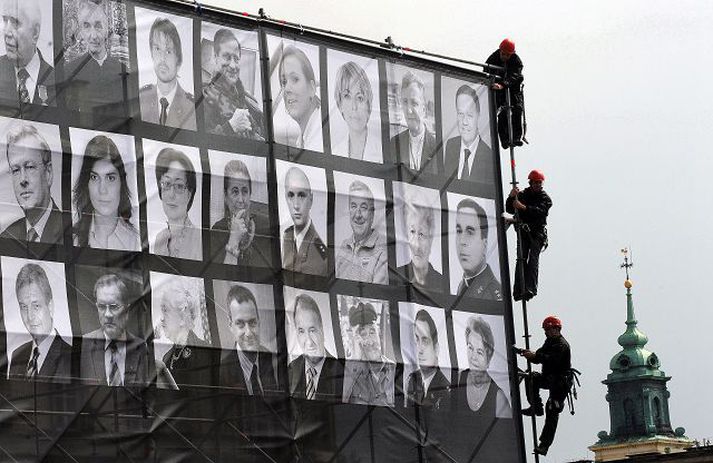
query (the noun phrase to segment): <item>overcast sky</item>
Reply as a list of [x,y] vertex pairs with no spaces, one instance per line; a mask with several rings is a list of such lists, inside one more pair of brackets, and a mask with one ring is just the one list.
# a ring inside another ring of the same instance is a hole
[[[713,196],[707,183],[712,172],[713,84],[713,1],[612,0],[475,2],[471,1],[430,2],[420,1],[387,2],[382,0],[260,1],[212,0],[205,2],[255,14],[261,6],[269,16],[377,40],[390,36],[400,45],[483,62],[505,36],[513,38],[524,64],[529,146],[517,151],[519,174],[523,179],[531,168],[541,168],[547,176],[545,187],[554,200],[549,226],[551,247],[542,255],[540,295],[529,305],[535,346],[544,342],[539,323],[550,312],[563,318],[565,335],[573,349],[573,364],[585,374],[575,417],[563,413],[555,442],[545,461],[562,462],[593,456],[586,447],[597,441],[597,431],[610,429],[604,384],[610,359],[619,349],[615,339],[625,330],[626,306],[620,248],[629,244],[633,251],[634,301],[640,329],[649,336],[648,349],[658,353],[664,371],[673,378],[669,383],[672,425],[685,427],[689,438],[712,438],[713,403],[705,392],[713,382],[713,310],[707,290],[713,289],[713,220],[709,211]],[[515,309],[516,330],[522,325],[520,310]],[[514,265],[514,249],[511,245],[511,269]]]

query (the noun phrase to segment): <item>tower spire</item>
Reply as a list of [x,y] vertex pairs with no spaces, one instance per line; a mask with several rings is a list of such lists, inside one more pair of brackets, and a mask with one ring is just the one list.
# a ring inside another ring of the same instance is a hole
[[647,344],[648,340],[647,336],[638,329],[638,322],[635,316],[633,302],[633,297],[631,289],[633,287],[633,283],[630,278],[630,270],[633,266],[633,259],[630,258],[630,253],[629,248],[623,248],[621,251],[624,257],[624,262],[619,266],[625,269],[626,278],[624,285],[626,289],[627,305],[627,318],[626,322],[627,328],[625,332],[618,338],[618,343],[625,348],[642,348]]

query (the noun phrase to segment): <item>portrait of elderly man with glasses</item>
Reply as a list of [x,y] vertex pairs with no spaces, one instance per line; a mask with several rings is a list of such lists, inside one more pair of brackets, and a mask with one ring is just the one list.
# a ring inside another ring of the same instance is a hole
[[35,126],[22,122],[10,128],[6,135],[6,154],[12,185],[17,202],[25,216],[10,224],[2,233],[0,237],[30,242],[55,243],[62,243],[62,220],[61,213],[51,196],[50,189],[54,178],[51,151],[47,142]]
[[100,328],[85,334],[82,340],[81,351],[80,377],[87,381],[110,386],[146,386],[148,382],[148,369],[147,346],[144,340],[128,331],[127,327],[132,304],[134,299],[127,283],[123,277],[115,273],[106,273],[98,278],[94,286],[93,297],[98,316]]

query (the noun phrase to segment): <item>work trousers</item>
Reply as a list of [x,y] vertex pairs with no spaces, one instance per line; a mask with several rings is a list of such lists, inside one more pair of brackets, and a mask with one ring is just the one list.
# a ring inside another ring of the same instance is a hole
[[[531,233],[526,230],[521,230],[521,241],[523,262],[517,261],[513,291],[517,299],[524,295],[529,291],[534,297],[537,293],[538,283],[539,261],[540,254],[544,245],[545,237],[539,234],[535,234]],[[524,263],[524,289],[522,286],[520,265]]]
[[530,376],[526,377],[525,383],[527,400],[531,406],[535,409],[543,407],[540,389],[546,389],[550,391],[549,396],[545,410],[545,423],[540,436],[540,446],[549,448],[553,442],[560,414],[564,408],[564,402],[567,396],[567,381],[565,377],[557,376],[544,376],[537,372],[533,372]]
[[515,104],[512,108],[513,141],[511,141],[509,137],[508,122],[508,114],[506,110],[501,111],[498,117],[498,131],[501,143],[502,145],[506,142],[511,145],[515,142],[520,141],[522,137],[522,115],[523,111],[521,106]]

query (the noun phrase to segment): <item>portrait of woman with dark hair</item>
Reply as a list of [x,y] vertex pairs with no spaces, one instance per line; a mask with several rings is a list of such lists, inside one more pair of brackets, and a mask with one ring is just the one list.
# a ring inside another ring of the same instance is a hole
[[74,246],[131,251],[141,250],[141,243],[139,231],[131,221],[132,213],[131,193],[127,181],[127,174],[122,157],[115,143],[107,136],[97,135],[88,142],[85,149],[79,175],[74,185],[73,192],[76,219],[73,228]]
[[174,148],[164,148],[157,154],[155,172],[159,195],[168,226],[157,234],[153,250],[153,254],[196,260],[202,260],[201,229],[196,227],[189,218],[188,213],[193,204],[197,188],[197,177],[193,164],[186,154]]

